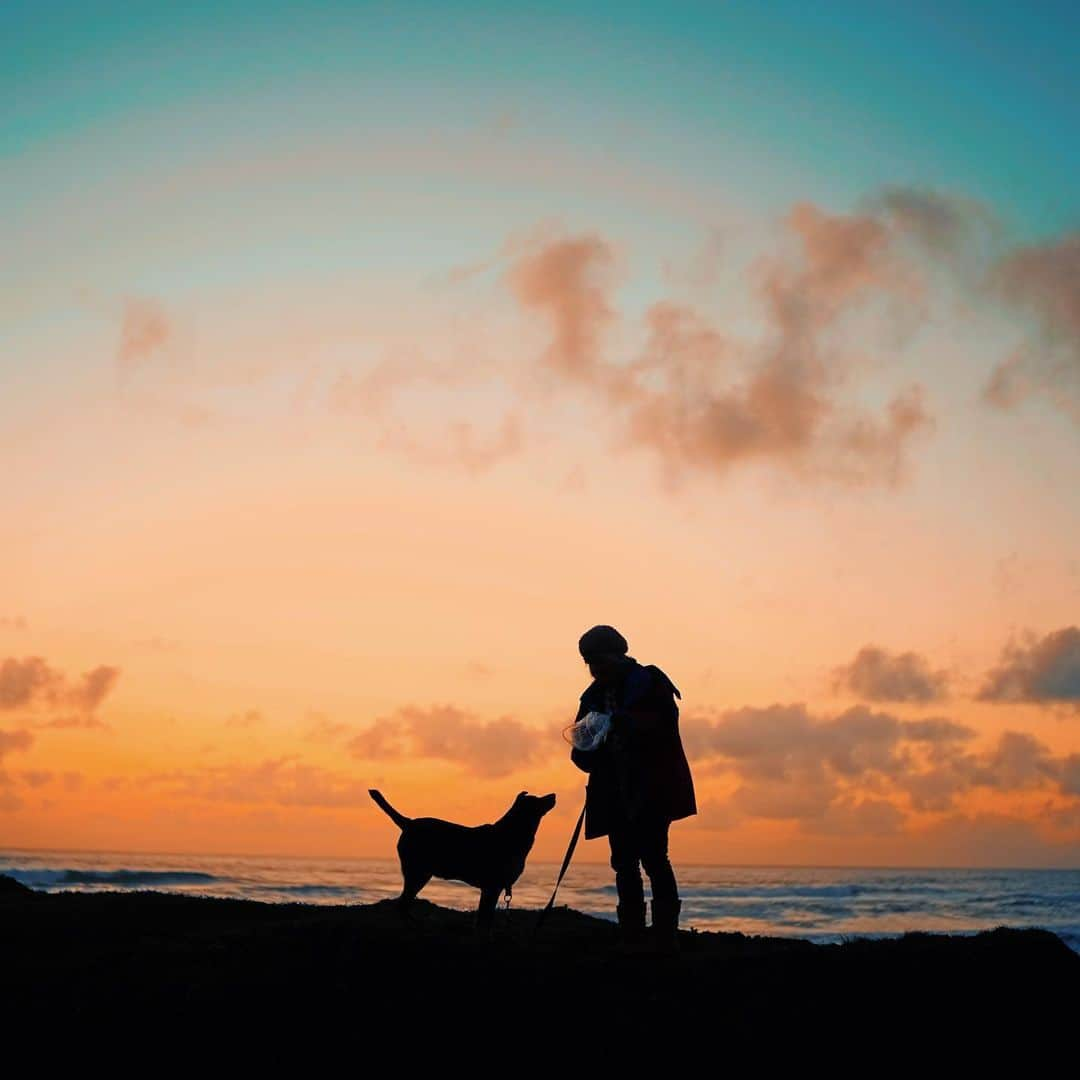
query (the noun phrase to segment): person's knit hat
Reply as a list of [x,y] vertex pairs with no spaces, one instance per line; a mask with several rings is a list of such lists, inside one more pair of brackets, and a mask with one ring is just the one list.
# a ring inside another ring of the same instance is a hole
[[601,653],[611,653],[626,654],[628,650],[628,644],[625,638],[614,628],[608,625],[597,625],[585,632],[579,640],[579,651],[583,659],[587,661]]

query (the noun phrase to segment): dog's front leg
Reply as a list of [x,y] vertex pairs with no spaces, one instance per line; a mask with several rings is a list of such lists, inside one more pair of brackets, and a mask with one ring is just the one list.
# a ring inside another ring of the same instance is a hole
[[494,922],[494,917],[497,907],[498,899],[501,891],[498,887],[492,888],[488,887],[481,890],[481,894],[475,921],[475,934],[478,939],[491,942],[493,936]]

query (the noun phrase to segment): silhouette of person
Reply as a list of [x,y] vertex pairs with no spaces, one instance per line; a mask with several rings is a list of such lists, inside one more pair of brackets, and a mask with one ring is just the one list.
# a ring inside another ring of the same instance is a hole
[[571,749],[571,761],[589,776],[586,793],[585,839],[608,835],[618,898],[617,917],[623,941],[640,942],[645,936],[645,899],[640,867],[650,877],[653,935],[661,947],[677,949],[677,932],[681,902],[667,851],[670,822],[697,814],[692,776],[679,734],[677,697],[682,695],[665,673],[654,665],[642,665],[628,653],[627,640],[613,626],[596,625],[579,639],[579,650],[594,679],[581,695],[576,721],[592,711],[611,714],[611,728],[606,740],[593,750]]

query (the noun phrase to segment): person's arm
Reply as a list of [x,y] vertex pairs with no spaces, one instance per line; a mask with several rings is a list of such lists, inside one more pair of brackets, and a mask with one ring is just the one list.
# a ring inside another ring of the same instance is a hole
[[[591,772],[595,764],[597,751],[586,751],[580,750],[576,747],[572,747],[570,756],[573,763],[582,771],[587,773]],[[590,710],[583,700],[580,704],[574,723],[580,721]]]
[[582,771],[586,773],[590,773],[595,765],[597,751],[583,751],[576,748],[572,748],[570,756],[573,763]]

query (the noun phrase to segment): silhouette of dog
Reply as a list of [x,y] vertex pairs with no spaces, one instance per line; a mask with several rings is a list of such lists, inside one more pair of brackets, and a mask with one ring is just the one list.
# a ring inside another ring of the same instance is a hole
[[411,819],[397,812],[378,790],[371,789],[369,793],[375,802],[402,829],[397,846],[403,877],[402,893],[398,899],[402,915],[408,919],[413,900],[433,876],[462,881],[481,890],[474,929],[490,935],[499,895],[511,889],[522,873],[542,817],[555,806],[556,795],[531,796],[524,791],[518,794],[509,810],[494,823],[471,827],[429,817]]

